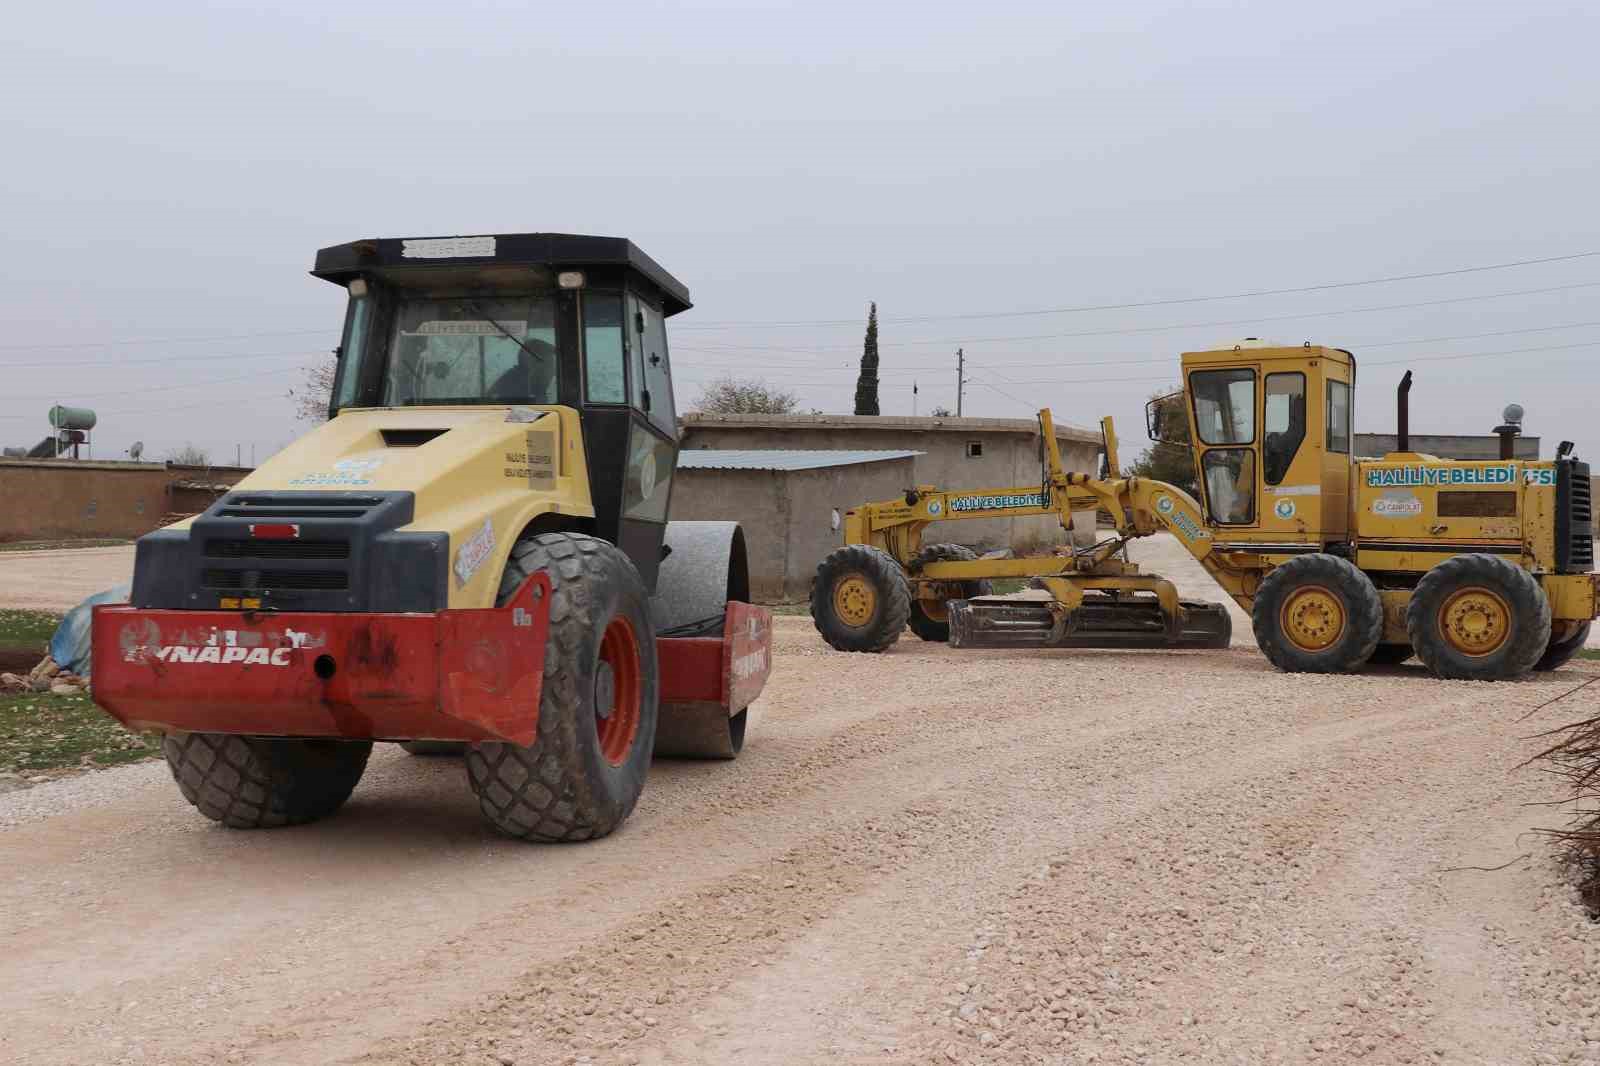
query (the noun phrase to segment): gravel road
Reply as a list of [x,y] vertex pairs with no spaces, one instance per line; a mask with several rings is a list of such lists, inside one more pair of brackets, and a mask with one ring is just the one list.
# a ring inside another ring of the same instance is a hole
[[415,759],[381,748],[349,807],[325,824],[248,834],[215,828],[183,804],[161,764],[142,764],[0,796],[0,1061],[35,1064],[614,1063],[1600,1063],[1600,939],[1530,828],[1558,821],[1549,780],[1518,767],[1536,730],[1592,712],[1596,686],[1523,720],[1538,705],[1600,675],[1593,661],[1512,685],[1436,682],[1413,666],[1345,678],[1280,675],[1248,646],[1207,653],[955,652],[908,638],[881,657],[831,653],[801,617],[777,625],[776,676],[735,764],[657,763],[634,819],[607,841],[566,847],[518,846],[483,829],[457,760]]
[[135,548],[131,545],[95,548],[0,552],[0,608],[15,609],[23,608],[63,612],[90,596],[131,580]]

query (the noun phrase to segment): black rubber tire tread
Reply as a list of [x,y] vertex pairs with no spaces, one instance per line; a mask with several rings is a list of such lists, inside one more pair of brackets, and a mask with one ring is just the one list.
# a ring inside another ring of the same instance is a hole
[[[811,593],[811,614],[815,627],[828,645],[839,651],[878,653],[893,645],[907,625],[911,609],[910,585],[900,564],[886,552],[870,545],[852,544],[837,549],[824,558],[818,566]],[[860,573],[872,583],[877,593],[878,608],[868,624],[858,629],[846,625],[834,614],[831,590],[836,579],[851,572]]]
[[[1294,557],[1274,568],[1260,584],[1252,605],[1252,629],[1259,648],[1272,664],[1287,672],[1344,673],[1359,671],[1373,654],[1382,632],[1382,601],[1371,579],[1348,560],[1324,552]],[[1280,608],[1292,591],[1307,585],[1319,585],[1339,595],[1347,622],[1345,632],[1330,646],[1318,652],[1309,652],[1297,647],[1282,634],[1279,624]]]
[[[942,543],[924,546],[913,559],[908,569],[915,575],[926,563],[946,561],[976,561],[980,556],[968,546],[952,543]],[[949,623],[931,618],[923,611],[919,602],[914,596],[911,601],[908,625],[912,632],[925,641],[944,643],[949,640]],[[992,584],[987,578],[961,582],[961,595],[951,598],[968,599],[992,594]]]
[[463,755],[467,747],[467,743],[454,741],[418,740],[402,742],[400,747],[410,755],[424,757],[457,757]]
[[[543,570],[551,578],[550,618],[536,741],[528,748],[500,741],[469,745],[465,758],[468,779],[486,819],[498,830],[517,839],[542,842],[580,841],[608,835],[626,820],[638,801],[652,757],[659,712],[659,674],[655,636],[644,582],[627,556],[608,541],[573,533],[547,533],[524,539],[514,546],[501,581],[498,600],[503,606],[530,575]],[[595,723],[594,684],[601,640],[608,623],[621,612],[630,617],[639,646],[641,677],[640,723],[632,747],[621,767],[613,767],[602,755]]]
[[205,816],[233,829],[269,828],[302,824],[330,815],[345,803],[363,774],[373,742],[309,738],[267,738],[208,733],[173,733],[163,738],[163,754],[183,796]]
[[1416,654],[1410,644],[1402,644],[1380,643],[1366,662],[1371,666],[1393,666],[1401,664],[1411,659]]
[[1556,670],[1567,663],[1583,648],[1590,633],[1591,623],[1585,622],[1574,633],[1565,640],[1557,640],[1553,637],[1547,645],[1546,650],[1533,667],[1534,671],[1543,672]]
[[[1441,679],[1492,681],[1514,679],[1531,671],[1549,647],[1552,626],[1551,611],[1547,595],[1531,573],[1499,556],[1482,553],[1456,555],[1430,569],[1418,583],[1407,606],[1407,629],[1419,660]],[[1453,649],[1436,627],[1437,612],[1447,597],[1464,586],[1482,586],[1499,592],[1511,608],[1513,632],[1495,653],[1483,656],[1466,656]]]

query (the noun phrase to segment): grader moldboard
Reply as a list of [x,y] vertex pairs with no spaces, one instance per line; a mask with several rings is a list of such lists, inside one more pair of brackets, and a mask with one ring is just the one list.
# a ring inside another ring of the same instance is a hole
[[554,234],[367,240],[321,249],[312,275],[345,287],[349,296],[329,421],[272,458],[203,513],[139,540],[130,605],[95,608],[92,648],[95,702],[130,728],[163,731],[165,754],[182,794],[206,816],[237,829],[303,823],[333,812],[352,794],[375,740],[464,752],[467,778],[489,823],[513,837],[543,841],[592,839],[615,830],[635,807],[653,754],[732,759],[743,745],[748,710],[770,673],[770,612],[751,605],[744,539],[738,524],[667,522],[677,437],[664,319],[691,306],[687,289],[626,239]]
[[[1225,647],[1232,628],[1221,605],[1183,602],[1169,580],[1140,573],[1124,552],[1129,540],[1167,530],[1250,616],[1257,645],[1272,663],[1286,671],[1345,672],[1417,658],[1439,678],[1497,680],[1557,668],[1582,648],[1597,610],[1589,470],[1564,441],[1552,461],[1514,459],[1521,409],[1508,407],[1498,460],[1454,461],[1409,451],[1407,371],[1398,393],[1398,449],[1378,460],[1355,459],[1350,446],[1356,358],[1342,348],[1266,346],[1252,340],[1229,349],[1183,354],[1184,391],[1147,406],[1150,438],[1191,448],[1204,503],[1168,483],[1120,474],[1111,420],[1104,419],[1106,476],[1063,471],[1049,410],[1040,412],[1044,467],[1040,485],[960,492],[919,485],[900,499],[860,506],[844,516],[844,545],[821,561],[813,588],[811,613],[824,640],[839,650],[869,652],[889,648],[907,625],[921,637],[963,647]],[[1093,509],[1110,514],[1116,533],[1094,546],[1044,558],[980,559],[959,544],[923,544],[924,530],[935,521],[1057,514],[1066,528],[1074,511]],[[1024,576],[1049,592],[1046,598],[993,597],[988,580]],[[1188,440],[1170,423],[1181,399]]]

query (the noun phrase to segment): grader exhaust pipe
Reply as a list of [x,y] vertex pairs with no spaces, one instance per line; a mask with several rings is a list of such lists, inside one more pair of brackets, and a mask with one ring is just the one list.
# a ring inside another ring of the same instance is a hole
[[1407,370],[1400,381],[1397,391],[1397,439],[1396,452],[1410,452],[1409,433],[1409,393],[1412,383],[1412,372]]

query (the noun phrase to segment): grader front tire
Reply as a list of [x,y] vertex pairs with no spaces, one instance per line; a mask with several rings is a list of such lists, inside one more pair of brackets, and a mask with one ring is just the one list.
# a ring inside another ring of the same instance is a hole
[[[955,594],[936,599],[912,598],[908,622],[910,630],[924,641],[944,643],[949,639],[950,628],[947,602],[952,599],[970,599],[992,593],[992,584],[984,578],[965,581],[940,583],[943,591]],[[975,561],[980,557],[970,548],[961,544],[945,543],[925,546],[912,561],[911,570],[914,575],[927,563],[953,561]]]
[[1419,581],[1407,607],[1407,629],[1418,658],[1439,678],[1466,680],[1502,680],[1520,677],[1533,669],[1550,645],[1552,621],[1548,596],[1528,571],[1498,556],[1481,553],[1457,555],[1430,569]]
[[1253,631],[1260,649],[1275,666],[1289,672],[1342,673],[1358,671],[1373,655],[1382,632],[1382,602],[1372,581],[1349,561],[1325,552],[1295,557],[1270,571],[1258,590],[1252,608]]
[[524,840],[547,842],[587,840],[607,835],[621,825],[636,806],[651,760],[659,709],[659,677],[655,635],[643,582],[627,556],[610,543],[578,534],[554,533],[534,536],[514,546],[499,592],[502,604],[535,572],[545,571],[551,580],[550,617],[536,740],[528,748],[505,742],[487,742],[468,747],[465,760],[469,781],[486,819],[502,833]]
[[819,564],[812,588],[811,613],[816,628],[826,643],[838,651],[880,653],[895,643],[906,626],[911,612],[911,590],[903,569],[891,555],[875,547],[857,544],[837,548]]

